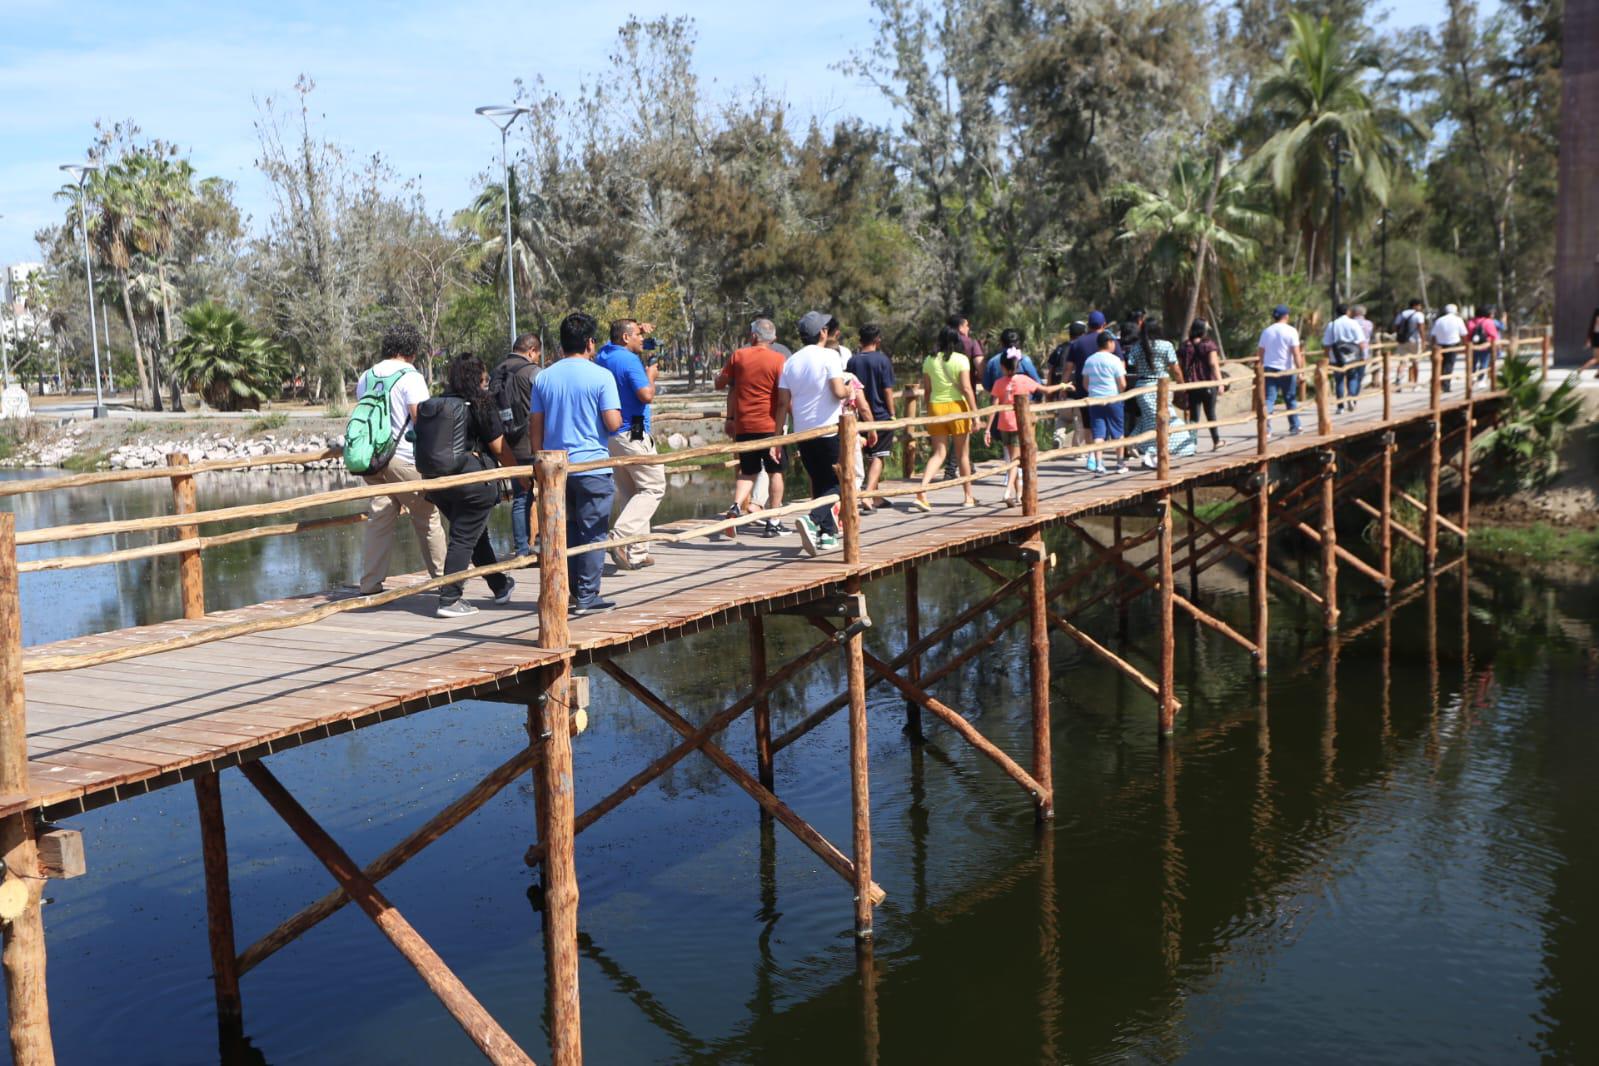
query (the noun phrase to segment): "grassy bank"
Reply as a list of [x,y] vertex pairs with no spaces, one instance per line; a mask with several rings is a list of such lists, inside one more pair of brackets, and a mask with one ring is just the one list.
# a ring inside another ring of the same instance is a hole
[[1502,526],[1474,524],[1471,530],[1471,549],[1474,554],[1489,554],[1508,559],[1523,559],[1541,562],[1557,562],[1599,566],[1599,530],[1557,526],[1542,522],[1521,526]]

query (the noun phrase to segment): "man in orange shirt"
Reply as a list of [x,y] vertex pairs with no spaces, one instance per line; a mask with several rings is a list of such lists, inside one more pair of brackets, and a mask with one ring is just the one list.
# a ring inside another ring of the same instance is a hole
[[[716,387],[729,389],[725,430],[736,442],[747,442],[777,435],[778,429],[774,417],[775,392],[786,358],[771,347],[777,335],[771,319],[759,318],[750,323],[750,345],[734,352],[716,379]],[[783,473],[785,454],[782,448],[741,451],[733,504],[725,514],[731,519],[753,511],[750,499],[757,478],[764,468],[769,478],[768,509],[782,508],[784,487]],[[769,519],[755,524],[768,537],[782,536],[792,531],[782,521]]]

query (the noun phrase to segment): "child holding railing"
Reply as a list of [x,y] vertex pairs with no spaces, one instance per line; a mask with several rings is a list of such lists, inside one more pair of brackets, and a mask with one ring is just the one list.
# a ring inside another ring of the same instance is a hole
[[[990,391],[994,401],[984,433],[984,445],[992,445],[996,423],[1007,463],[1015,462],[1020,454],[1019,430],[1013,405],[1016,397],[1036,393],[1044,388],[1037,380],[1021,372],[1021,353],[1015,348],[1007,348],[1000,358],[1001,376],[996,379]],[[1006,506],[1016,506],[1020,501],[1022,471],[1018,465],[1008,471],[1004,500]]]

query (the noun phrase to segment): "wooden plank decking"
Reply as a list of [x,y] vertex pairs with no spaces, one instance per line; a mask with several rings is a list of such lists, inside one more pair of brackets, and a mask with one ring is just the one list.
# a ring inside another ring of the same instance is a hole
[[[431,596],[281,630],[67,672],[28,675],[29,792],[0,797],[0,815],[38,806],[57,816],[112,802],[253,757],[464,698],[515,698],[523,675],[558,658],[537,645],[537,570],[522,571],[511,604],[490,606],[481,586],[467,589],[483,611],[463,620],[433,618]],[[580,663],[724,623],[752,612],[815,598],[840,586],[851,570],[838,555],[807,558],[794,538],[745,537],[656,546],[657,565],[647,571],[606,575],[604,594],[618,603],[616,611],[572,621],[573,657]],[[933,514],[912,511],[902,496],[895,509],[862,520],[861,576],[878,577],[911,563],[971,551],[1054,519],[1121,506],[1162,488],[1151,470],[1094,478],[1075,459],[1048,464],[1040,483],[1040,519],[1001,505],[999,479],[976,485],[979,507],[962,508],[953,489],[936,496]],[[1360,412],[1336,417],[1330,437],[1316,435],[1314,405],[1301,407],[1306,433],[1273,438],[1269,451],[1275,459],[1427,419],[1425,393],[1395,395],[1391,422],[1381,422],[1381,396],[1372,392]],[[176,621],[65,641],[29,651],[84,652],[167,638],[212,626],[308,609],[332,597],[324,593],[211,614],[203,621]],[[1198,455],[1173,461],[1171,487],[1257,464],[1253,425],[1224,428],[1223,448],[1213,452],[1203,427]],[[1446,395],[1446,412],[1465,406],[1463,395]]]

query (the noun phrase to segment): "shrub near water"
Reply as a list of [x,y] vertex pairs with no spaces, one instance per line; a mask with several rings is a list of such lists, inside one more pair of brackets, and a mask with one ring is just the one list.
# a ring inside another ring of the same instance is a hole
[[1485,459],[1483,472],[1505,489],[1536,489],[1548,483],[1558,473],[1560,449],[1568,432],[1581,416],[1581,400],[1576,391],[1576,377],[1569,377],[1545,396],[1542,376],[1528,357],[1509,358],[1501,365],[1500,386],[1507,395],[1496,426],[1473,440],[1473,449]]

